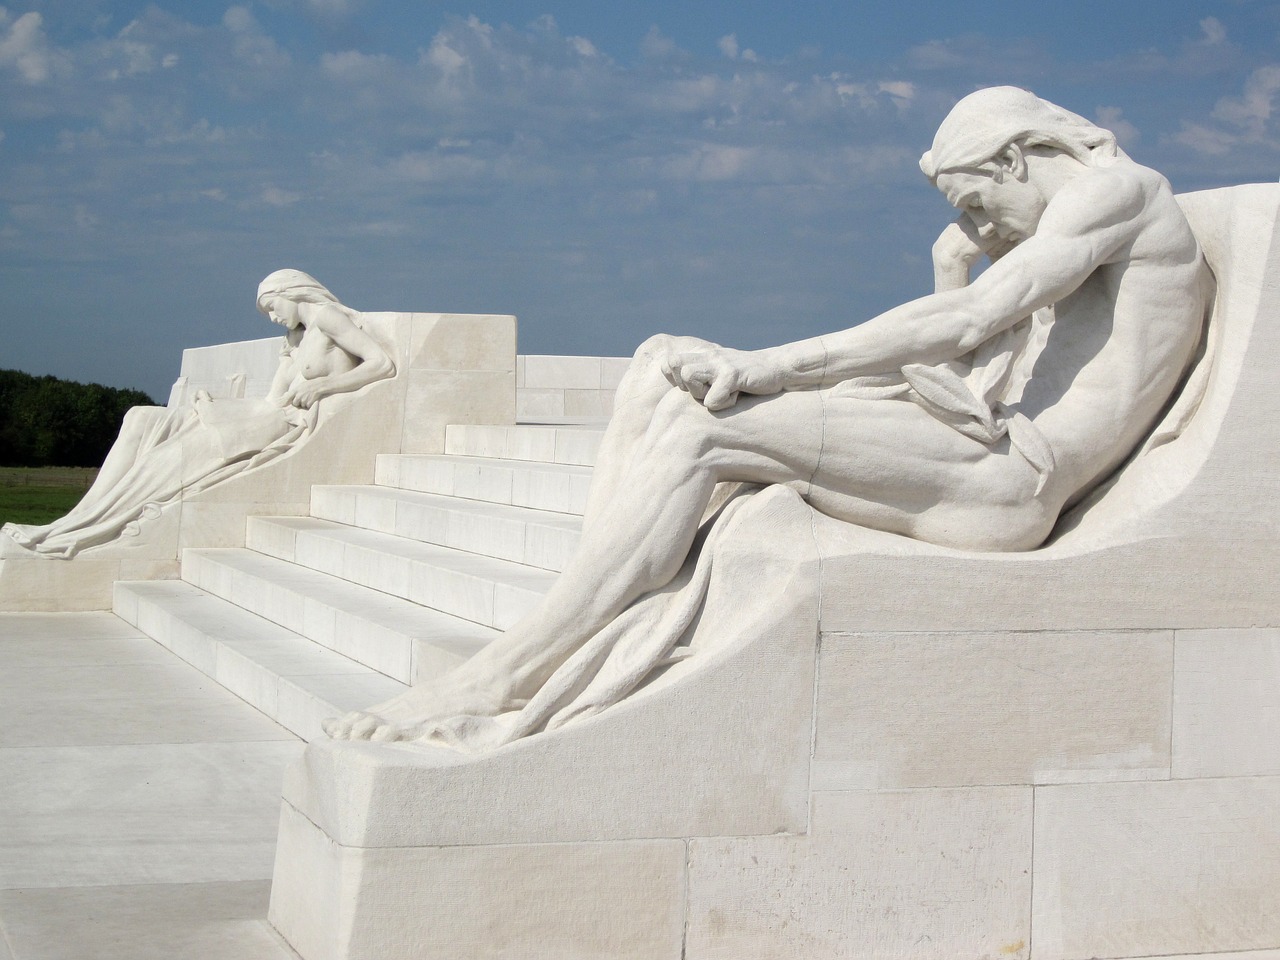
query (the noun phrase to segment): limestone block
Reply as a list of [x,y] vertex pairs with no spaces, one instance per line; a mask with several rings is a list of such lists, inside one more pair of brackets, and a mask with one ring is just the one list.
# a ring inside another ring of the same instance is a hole
[[480,464],[455,462],[451,480],[452,488],[447,492],[489,502],[506,504],[513,503],[512,495],[515,470],[503,464]]
[[822,960],[984,957],[1027,958],[1030,950],[1032,788],[989,788],[815,793],[810,836],[691,839],[689,857],[689,915],[685,957],[689,960],[741,960],[758,957]]
[[154,560],[120,558],[119,577],[122,580],[153,580],[176,579],[180,574],[180,563],[176,557]]
[[445,427],[452,423],[465,424],[510,423],[515,420],[515,398],[514,375],[511,371],[431,371],[414,369],[407,373],[403,435],[400,448],[404,453],[439,453],[445,451]]
[[1280,629],[1178,631],[1176,635],[1175,654],[1173,728],[1173,776],[1178,777],[1224,777],[1280,774]]
[[246,387],[243,397],[264,397],[267,391],[261,384],[269,385],[279,365],[284,337],[276,336],[267,338],[183,349],[179,378],[186,378],[185,395],[189,400],[198,389],[206,390],[213,396],[227,396],[231,376],[244,375]]
[[[810,588],[813,565],[801,565],[793,580],[783,577],[766,581],[768,621],[748,623],[730,600],[705,612],[731,636],[736,628],[758,638],[737,648],[691,657],[627,700],[595,716],[476,756],[426,746],[323,740],[309,744],[303,761],[286,771],[284,797],[340,844],[361,847],[585,841],[802,832],[807,825],[808,773],[811,744],[816,601]],[[752,555],[741,562],[763,566],[769,561]]]
[[269,514],[275,516],[293,516],[306,514],[306,501],[260,502],[242,502],[204,499],[197,496],[178,505],[181,515],[181,526],[178,538],[178,550],[189,546],[208,547],[238,547],[244,545],[247,519],[255,514]]
[[1170,695],[1173,673],[1173,632],[1074,632],[824,634],[820,658],[814,767],[814,789],[881,788],[1163,778],[1169,777]]
[[573,356],[544,356],[530,355],[525,358],[525,369],[524,386],[528,388],[581,389],[598,390],[601,386],[602,358]]
[[[262,880],[191,884],[150,884],[41,890],[11,890],[0,892],[0,922],[21,960],[59,960],[63,958],[102,960],[170,960],[177,957],[204,960],[296,960],[296,956],[282,944],[264,919],[270,885]],[[0,960],[14,960],[4,945],[5,938],[0,936]]]
[[558,419],[565,415],[565,391],[547,388],[541,389],[518,387],[516,397],[517,420],[524,422],[536,422],[543,418]]
[[79,611],[104,610],[110,607],[112,585],[120,576],[120,561],[116,559],[97,560],[80,556],[72,564],[42,557],[17,557],[0,559],[0,610],[17,612],[36,611]]
[[1036,790],[1033,934],[1037,959],[1060,960],[1276,949],[1280,938],[1280,777],[1258,777],[1042,787]]
[[607,419],[613,413],[613,390],[581,390],[571,389],[564,392],[564,412],[566,416],[573,417]]
[[601,362],[601,388],[612,391],[616,389],[631,364],[631,358],[604,357]]
[[0,750],[0,809],[11,815],[0,838],[0,873],[4,887],[53,887],[138,883],[199,882],[268,877],[275,840],[271,820],[262,813],[278,804],[279,771],[301,748],[295,741],[76,746]]
[[574,465],[594,465],[602,436],[602,430],[565,428],[556,431],[555,462]]
[[[1251,537],[1213,538],[1172,536],[1145,539],[1088,553],[1067,555],[1050,547],[1030,553],[984,554],[950,551],[863,530],[817,515],[814,524],[823,553],[823,632],[987,630],[1100,630],[1280,626],[1273,585],[1280,577],[1273,537],[1259,524]],[[1198,521],[1207,530],[1206,517],[1223,515],[1207,508]],[[1278,496],[1264,488],[1258,494],[1260,501]]]
[[649,960],[679,957],[683,933],[685,843],[671,840],[593,843],[367,849],[338,846],[286,803],[282,810],[277,864],[288,864],[275,875],[269,919],[307,960],[481,960],[518,957],[522,960]]
[[426,370],[483,371],[511,373],[514,385],[516,346],[516,317],[507,315],[470,315],[417,313],[412,316],[412,368]]

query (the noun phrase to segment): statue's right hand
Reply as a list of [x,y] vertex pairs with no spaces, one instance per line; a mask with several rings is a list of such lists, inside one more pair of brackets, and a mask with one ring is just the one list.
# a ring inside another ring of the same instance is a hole
[[786,387],[782,371],[756,352],[732,350],[728,348],[718,347],[698,351],[668,354],[661,363],[661,370],[668,381],[674,386],[689,393],[711,411],[727,409],[735,404],[740,393],[771,395],[782,391]]

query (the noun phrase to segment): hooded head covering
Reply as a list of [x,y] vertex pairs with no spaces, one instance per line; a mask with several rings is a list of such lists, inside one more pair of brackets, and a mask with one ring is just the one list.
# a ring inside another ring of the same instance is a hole
[[290,268],[275,271],[266,277],[259,285],[256,302],[261,310],[265,297],[283,295],[296,302],[317,303],[338,302],[336,297],[317,280],[305,272]]
[[978,166],[996,156],[1016,140],[1026,146],[1047,145],[1060,147],[1084,162],[1108,161],[1124,155],[1117,145],[1114,134],[1073,113],[1040,98],[1029,91],[1011,86],[1000,86],[981,89],[961,99],[952,109],[939,127],[930,150],[920,160],[921,170],[932,180],[945,171]]

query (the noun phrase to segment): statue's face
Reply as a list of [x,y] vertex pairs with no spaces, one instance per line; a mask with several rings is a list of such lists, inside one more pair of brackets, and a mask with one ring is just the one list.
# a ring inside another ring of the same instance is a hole
[[264,303],[266,313],[271,320],[284,326],[289,329],[295,329],[301,321],[298,304],[289,298],[278,294],[266,299]]
[[996,235],[1005,241],[1018,242],[1034,234],[1046,204],[1044,196],[1030,179],[1014,177],[1008,168],[1002,168],[1000,180],[996,178],[994,169],[990,172],[984,169],[945,172],[938,175],[936,183],[951,204],[970,218],[982,236]]

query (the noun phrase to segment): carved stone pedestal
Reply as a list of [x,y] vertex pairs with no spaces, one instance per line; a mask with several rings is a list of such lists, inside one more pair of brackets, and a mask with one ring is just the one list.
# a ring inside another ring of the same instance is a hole
[[[306,960],[630,957],[660,960],[783,958],[1133,957],[1280,949],[1280,507],[1280,386],[1280,271],[1274,238],[1280,186],[1192,194],[1183,203],[1219,280],[1219,299],[1199,404],[1178,438],[1140,454],[1042,549],[1026,554],[968,554],[859,530],[811,513],[795,496],[775,488],[757,496],[699,624],[739,638],[689,658],[628,700],[594,718],[475,757],[408,746],[315,742],[287,778],[270,919]],[[776,598],[769,622],[733,623],[744,590]],[[802,544],[779,557],[777,543]]]

